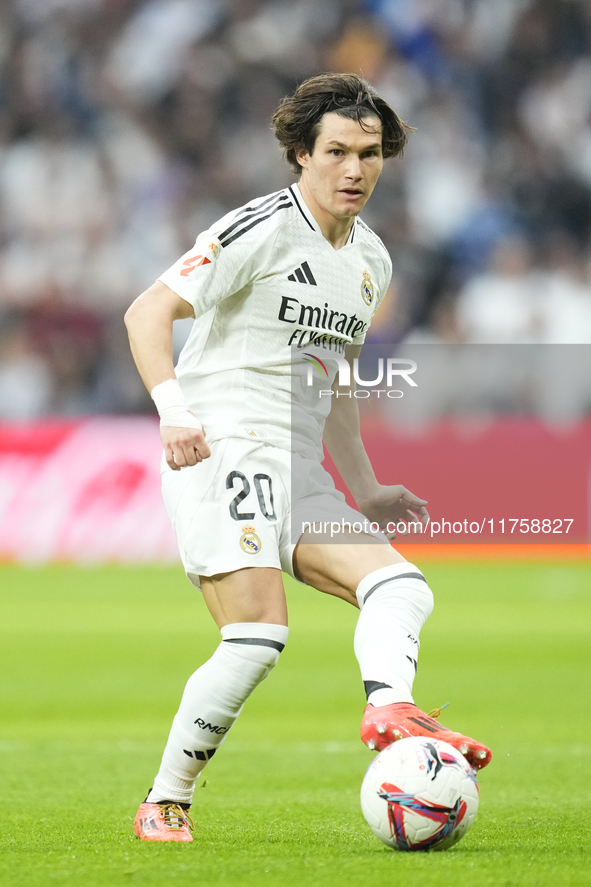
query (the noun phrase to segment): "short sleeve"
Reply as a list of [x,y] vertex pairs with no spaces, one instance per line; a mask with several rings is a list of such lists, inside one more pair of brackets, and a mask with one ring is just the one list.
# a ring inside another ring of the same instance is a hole
[[225,245],[222,240],[223,229],[230,223],[228,216],[198,237],[194,246],[158,278],[182,298],[193,306],[196,318],[202,316],[223,300],[240,291],[260,273],[265,250],[261,250],[269,233],[262,225]]

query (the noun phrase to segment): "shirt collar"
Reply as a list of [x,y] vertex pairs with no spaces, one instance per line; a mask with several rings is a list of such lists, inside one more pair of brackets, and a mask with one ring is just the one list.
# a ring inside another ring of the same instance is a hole
[[296,205],[305,220],[312,230],[320,233],[318,226],[303,197],[297,183],[295,183],[288,188],[292,195]]
[[[292,193],[294,201],[302,216],[313,231],[321,234],[317,223],[309,209],[296,182],[287,189]],[[345,245],[352,243],[354,239],[357,225],[357,218],[355,218],[347,241]]]

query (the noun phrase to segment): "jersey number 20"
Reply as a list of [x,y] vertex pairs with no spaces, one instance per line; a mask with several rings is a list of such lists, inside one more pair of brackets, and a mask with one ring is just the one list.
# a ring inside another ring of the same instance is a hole
[[[230,472],[226,479],[226,489],[234,489],[236,479],[242,484],[242,490],[230,501],[229,509],[231,517],[236,521],[254,520],[255,512],[239,512],[238,508],[241,502],[248,497],[251,491],[251,486],[247,478],[242,472],[235,470]],[[265,474],[260,473],[254,475],[253,480],[261,513],[268,521],[275,521],[277,517],[275,512],[271,478]],[[262,484],[264,480],[267,485],[268,505]]]

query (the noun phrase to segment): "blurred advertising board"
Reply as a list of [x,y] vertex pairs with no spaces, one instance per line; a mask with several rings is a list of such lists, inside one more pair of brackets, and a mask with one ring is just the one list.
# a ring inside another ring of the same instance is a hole
[[[398,541],[410,544],[513,545],[588,545],[591,541],[591,420],[583,419],[563,428],[550,427],[535,418],[499,417],[479,422],[442,420],[422,427],[413,434],[396,429],[380,420],[365,419],[363,437],[377,477],[384,484],[401,483],[415,494],[427,500],[431,523],[418,534],[398,535]],[[345,492],[342,481],[337,476],[336,485]]]
[[[589,545],[591,516],[591,419],[582,419],[562,429],[550,428],[533,418],[504,417],[478,423],[443,420],[424,425],[412,434],[398,430],[378,416],[364,418],[363,438],[381,483],[401,483],[417,495],[428,500],[432,523],[423,533],[397,537],[399,542],[434,546],[443,544],[514,545]],[[54,421],[23,425],[0,424],[0,561],[39,564],[49,562],[104,563],[175,563],[178,559],[176,542],[161,500],[160,473],[161,450],[157,422],[153,417],[107,417],[68,421]],[[325,464],[335,474],[337,486],[343,486],[328,457]]]
[[157,421],[152,418],[114,418],[106,417],[71,421],[53,421],[22,425],[0,425],[0,559],[32,564],[50,562],[107,563],[175,562],[178,556],[176,541],[161,500],[159,471],[161,450]]
[[[325,416],[336,409],[336,428],[343,430],[349,404],[356,400],[359,409],[361,435],[380,484],[400,484],[427,502],[431,521],[426,528],[418,521],[389,523],[386,530],[409,544],[588,546],[591,539],[591,347],[583,345],[486,345],[413,343],[365,345],[360,356],[349,361],[341,354],[335,336],[319,333],[314,342],[292,355],[292,434],[294,445],[306,438],[312,415]],[[312,503],[292,521],[292,541],[297,541],[304,527],[315,543],[343,542],[343,533],[351,531],[346,521],[321,521],[323,502]],[[306,487],[305,461],[301,473],[292,470],[292,492]],[[359,541],[365,541],[362,532],[379,528],[360,524],[352,528]]]

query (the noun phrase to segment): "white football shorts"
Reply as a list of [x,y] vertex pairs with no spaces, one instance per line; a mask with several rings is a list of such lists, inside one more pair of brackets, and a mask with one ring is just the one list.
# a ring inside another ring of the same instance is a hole
[[267,443],[239,438],[228,438],[211,443],[211,456],[197,465],[174,471],[163,460],[162,477],[163,499],[177,538],[181,558],[188,578],[199,588],[199,578],[255,566],[278,568],[295,578],[292,560],[294,549],[303,531],[309,528],[311,541],[340,543],[361,540],[360,536],[344,538],[349,527],[354,534],[370,533],[377,542],[390,543],[382,533],[346,503],[344,495],[335,488],[332,478],[317,459],[308,459]]

